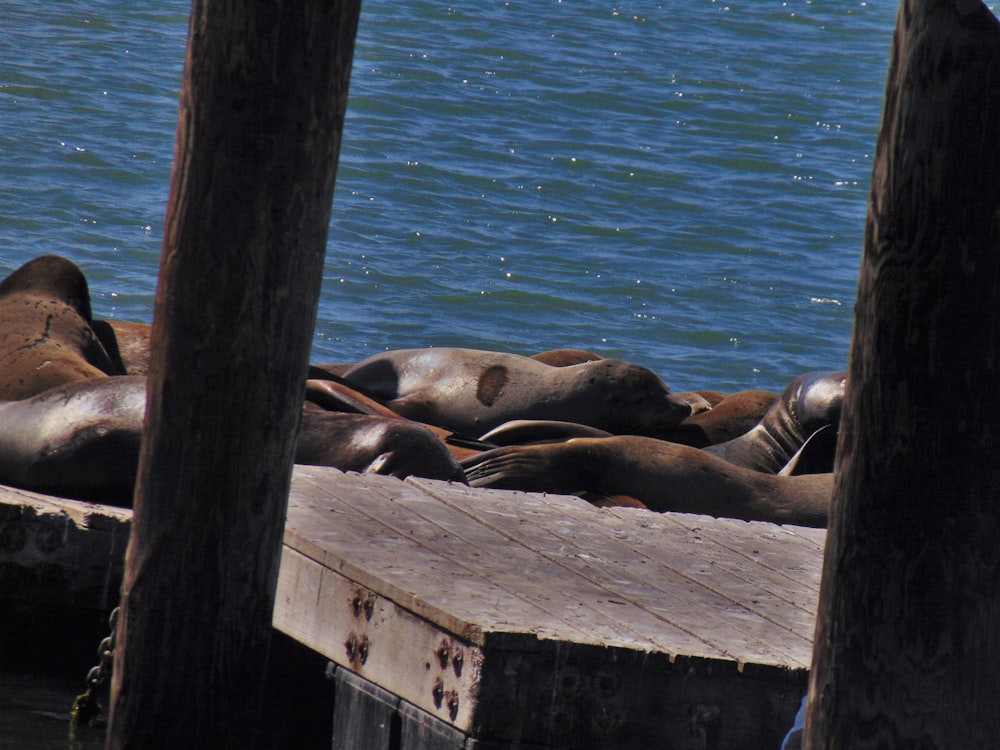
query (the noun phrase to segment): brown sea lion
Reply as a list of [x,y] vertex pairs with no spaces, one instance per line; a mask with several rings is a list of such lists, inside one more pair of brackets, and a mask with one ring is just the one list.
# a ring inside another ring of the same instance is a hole
[[303,413],[296,449],[295,463],[325,466],[333,466],[342,470],[395,476],[402,479],[410,475],[466,483],[464,473],[457,461],[440,438],[420,425],[404,419],[366,415],[331,412],[319,409],[306,409]]
[[730,440],[744,434],[757,425],[778,398],[778,394],[761,390],[746,390],[730,394],[715,402],[711,409],[692,414],[673,430],[662,436],[665,440],[700,448]]
[[[107,503],[130,505],[137,468],[145,408],[146,384],[143,376],[124,376],[69,382],[26,399],[0,403],[0,482],[36,491]],[[400,477],[411,475],[464,482],[464,475],[457,462],[436,436],[419,426],[403,419],[329,412],[306,406],[303,410],[296,450],[296,462],[332,466],[345,470],[387,474]]]
[[65,383],[26,399],[0,403],[0,482],[46,493],[113,504],[130,505],[139,455],[146,396],[144,377],[101,377]]
[[713,408],[718,405],[732,394],[713,390],[700,390],[694,392],[707,401]]
[[[417,424],[397,414],[383,404],[367,394],[353,388],[338,378],[327,373],[327,379],[311,378],[306,381],[306,402],[317,406],[328,411],[349,413],[389,418],[413,424]],[[432,433],[446,445],[448,451],[459,461],[472,453],[494,446],[484,445],[472,446],[467,439],[458,439],[449,431],[434,425],[420,424],[422,428]],[[320,374],[315,367],[310,367],[310,374]]]
[[384,416],[403,419],[378,400],[337,378],[310,378],[306,380],[305,401],[328,411]]
[[674,394],[675,398],[680,401],[687,403],[691,410],[689,416],[685,420],[692,418],[692,417],[712,410],[713,404],[697,392],[680,392]]
[[588,351],[569,348],[545,351],[532,355],[531,358],[548,365],[560,367],[578,364],[603,359],[602,356]]
[[480,441],[498,447],[508,445],[519,445],[543,442],[561,442],[578,437],[611,437],[611,433],[574,422],[569,422],[550,420],[513,420],[491,430],[479,437]]
[[535,419],[578,422],[616,434],[633,433],[656,435],[674,427],[690,413],[690,405],[676,399],[660,378],[645,367],[616,360],[605,359],[557,368],[520,355],[460,348],[433,348],[391,351],[368,358],[344,372],[344,380],[376,395],[392,410],[408,418],[467,435],[476,435],[515,419]]
[[92,326],[112,360],[118,362],[127,375],[146,375],[149,371],[151,348],[150,344],[152,327],[148,324],[115,320],[94,320]]
[[744,469],[698,449],[640,436],[616,436],[608,438],[581,438],[562,443],[504,447],[474,455],[461,463],[471,486],[585,495],[622,496],[634,498],[652,510],[697,513],[723,517],[820,527],[826,526],[834,475],[778,476]]
[[322,379],[328,377],[341,378],[346,371],[352,367],[354,363],[322,363],[320,364],[310,364],[309,373],[308,378]]
[[24,399],[63,383],[125,373],[121,367],[112,361],[91,327],[92,317],[88,285],[81,270],[70,261],[58,256],[46,255],[25,263],[0,283],[0,401]]
[[[846,372],[808,372],[794,379],[761,419],[760,423],[743,435],[725,442],[705,447],[704,450],[742,467],[774,474],[780,473],[816,431],[827,426],[838,427],[846,382]],[[829,473],[833,467],[835,440],[822,442],[828,449],[825,463],[817,464],[821,441],[816,441],[811,458],[811,465]]]

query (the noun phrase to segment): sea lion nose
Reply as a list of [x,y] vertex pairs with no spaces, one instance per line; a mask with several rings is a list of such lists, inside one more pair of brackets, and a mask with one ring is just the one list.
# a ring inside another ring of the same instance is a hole
[[685,392],[683,393],[670,394],[675,401],[687,404],[690,408],[690,412],[684,418],[712,410],[712,405],[709,401],[699,394],[694,392]]
[[684,394],[671,394],[666,395],[667,408],[664,423],[661,427],[669,428],[677,426],[679,423],[696,412],[695,407],[691,400],[687,399]]

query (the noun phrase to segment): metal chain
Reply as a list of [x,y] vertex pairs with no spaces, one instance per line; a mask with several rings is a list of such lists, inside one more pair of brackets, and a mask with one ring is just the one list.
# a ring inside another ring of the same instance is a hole
[[109,619],[110,635],[102,639],[98,647],[98,664],[89,671],[86,678],[87,690],[76,698],[71,713],[71,735],[77,726],[92,726],[107,701],[108,687],[111,679],[120,607],[116,607],[111,613]]

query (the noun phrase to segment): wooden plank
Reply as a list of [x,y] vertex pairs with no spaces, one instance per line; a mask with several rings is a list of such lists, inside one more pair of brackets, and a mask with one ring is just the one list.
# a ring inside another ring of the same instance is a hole
[[[641,522],[647,533],[629,535],[627,545],[635,550],[636,557],[647,556],[650,560],[700,584],[706,588],[760,616],[775,628],[771,641],[780,641],[783,629],[796,637],[787,640],[801,647],[800,659],[791,666],[806,667],[809,659],[817,590],[801,586],[779,575],[766,565],[746,559],[723,545],[705,538],[685,527],[672,516],[656,514],[642,518]],[[818,575],[819,562],[814,554],[811,561]],[[604,511],[604,519],[617,518],[608,511]],[[743,533],[754,534],[754,526],[748,526]]]
[[[493,582],[507,594],[494,602],[492,609],[497,617],[506,616],[510,600],[523,600],[536,603],[554,623],[552,636],[559,640],[622,645],[643,650],[655,649],[658,643],[643,636],[643,626],[663,628],[663,622],[644,622],[644,612],[637,612],[635,621],[622,621],[620,610],[596,597],[593,582],[552,563],[552,558],[484,525],[478,520],[455,510],[418,486],[410,484],[387,483],[378,477],[355,477],[364,485],[365,497],[348,501],[344,495],[340,499],[371,519],[371,523],[381,523],[447,562],[450,569],[466,569]],[[507,493],[491,493],[483,500],[502,506],[510,500]],[[465,489],[455,485],[432,483],[446,494]],[[476,608],[469,615],[479,617],[489,613]],[[508,625],[505,632],[518,632]]]
[[[650,532],[636,539],[634,534],[629,534],[629,540],[638,546],[665,547],[671,551],[669,564],[683,566],[704,574],[709,587],[727,589],[731,578],[760,587],[776,600],[804,613],[808,621],[800,623],[797,632],[810,638],[818,593],[820,568],[816,550],[808,550],[803,554],[790,545],[785,545],[779,560],[762,553],[754,540],[776,533],[770,523],[759,529],[747,527],[740,531],[751,537],[752,551],[748,554],[732,549],[733,536],[721,533],[718,537],[703,534],[699,525],[686,525],[681,514],[640,514],[633,509],[605,509],[609,517],[620,518],[624,527],[646,529]],[[781,620],[787,607],[783,606],[777,610]],[[802,616],[792,611],[789,616],[798,621]],[[798,572],[796,576],[788,575],[788,569]],[[746,540],[742,535],[736,539]]]
[[719,518],[706,522],[704,517],[691,516],[684,514],[670,514],[673,521],[707,538],[715,541],[749,560],[760,561],[772,570],[783,575],[788,586],[796,584],[818,592],[822,560],[824,530],[808,529],[797,527],[762,524],[752,536],[745,533],[746,522],[732,519]]
[[665,654],[646,654],[620,649],[553,643],[544,652],[528,653],[500,650],[489,654],[484,669],[483,688],[474,747],[598,747],[604,750],[634,750],[651,747],[688,748],[777,748],[793,718],[805,689],[807,674],[801,670],[746,669],[740,674],[734,661],[701,660],[679,657],[672,661]]
[[[717,658],[731,657],[801,667],[805,662],[776,648],[736,653],[726,634],[727,623],[747,633],[746,621],[775,629],[774,641],[786,640],[783,630],[799,638],[799,647],[810,638],[823,531],[678,514],[657,514],[631,509],[598,510],[574,498],[476,490],[423,480],[401,483],[390,478],[352,476],[317,467],[297,467],[285,538],[286,544],[471,644],[483,645],[487,636],[524,635],[523,649],[539,638],[614,645]],[[108,514],[120,525],[131,512],[7,490],[6,498],[29,498],[34,505],[94,527]],[[627,623],[618,621],[623,606],[632,606]],[[705,642],[708,635],[721,639],[714,650]]]
[[0,508],[0,595],[24,601],[96,608],[107,611],[117,605],[123,573],[124,555],[129,533],[131,512],[124,509],[50,497],[14,488],[2,488]]
[[477,702],[482,653],[479,648],[407,610],[390,600],[286,546],[280,569],[274,616],[275,627],[338,664],[354,671],[375,683],[392,689],[395,694],[442,720],[463,729],[471,726]]
[[[506,492],[484,496],[474,490],[470,493],[477,498],[474,511],[468,507],[469,490],[463,487],[445,488],[436,484],[414,481],[417,486],[428,492],[428,496],[408,495],[405,502],[412,508],[421,504],[431,509],[443,499],[448,500],[449,512],[436,514],[436,520],[451,536],[460,538],[476,549],[481,563],[488,557],[497,570],[513,574],[523,590],[553,606],[561,606],[566,610],[579,606],[594,623],[604,622],[607,632],[600,644],[708,658],[726,658],[726,653],[689,631],[678,627],[655,612],[640,608],[632,608],[626,618],[622,616],[624,589],[634,582],[641,595],[662,593],[648,590],[647,580],[619,578],[613,586],[602,585],[589,569],[597,559],[595,550],[578,542],[589,533],[586,525],[573,523],[570,517],[559,515],[559,509],[550,509],[548,496],[531,496],[553,512],[548,513],[549,523],[566,526],[558,537],[538,533],[536,525],[526,524],[524,493]],[[508,518],[512,526],[500,526],[489,520],[496,516]],[[559,498],[586,508],[590,507],[575,498]],[[489,546],[490,539],[500,538],[502,543]]]
[[[677,747],[703,747],[707,737],[718,734],[720,746],[750,746],[789,724],[804,690],[805,671],[800,646],[809,642],[823,538],[823,531],[629,509],[597,509],[573,497],[474,489],[440,482],[345,474],[321,467],[295,467],[273,626],[363,680],[392,692],[396,707],[390,713],[394,744],[408,733],[450,746],[515,742],[523,746],[580,742],[611,748],[641,747],[670,737]],[[39,496],[32,503],[75,518],[88,518],[83,505]],[[692,736],[691,711],[709,721]],[[129,511],[119,510],[120,522],[128,523]],[[693,740],[677,744],[680,731]]]
[[399,707],[399,717],[401,721],[400,750],[463,750],[466,743],[466,735],[402,700]]
[[[802,614],[784,606],[764,590],[731,576],[724,582],[727,591],[718,590],[722,575],[715,575],[712,588],[678,569],[690,566],[690,561],[663,547],[655,553],[660,557],[673,558],[675,567],[662,564],[658,558],[645,556],[636,549],[601,531],[603,512],[565,497],[540,496],[514,492],[509,502],[517,507],[516,517],[508,513],[495,513],[489,505],[478,501],[478,494],[464,487],[441,492],[458,509],[504,529],[523,542],[544,550],[558,550],[582,543],[586,550],[575,555],[551,556],[554,565],[568,567],[592,580],[596,591],[608,591],[635,606],[628,611],[630,619],[635,611],[648,611],[670,624],[698,636],[738,661],[799,668],[809,665],[811,641],[805,621],[792,628],[786,626],[787,613],[802,620]],[[754,598],[767,603],[768,616],[761,614],[762,604],[751,610],[744,602]],[[436,486],[422,480],[411,480],[431,490]],[[557,513],[562,515],[556,520],[550,520]],[[671,653],[669,645],[661,649]],[[646,631],[652,639],[655,632]]]
[[397,713],[399,698],[390,693],[344,669],[338,669],[334,675],[336,686],[332,750],[391,750],[398,745],[398,724]]
[[[380,496],[370,490],[371,476],[359,484],[357,478],[317,471],[315,467],[297,467],[289,508],[285,539],[287,545],[391,599],[407,609],[474,643],[483,644],[484,632],[522,633],[529,642],[537,637],[594,639],[584,629],[570,627],[543,607],[514,596],[479,571],[463,566],[457,566],[433,549],[383,523],[381,517],[389,517],[395,511],[378,504]],[[380,509],[362,513],[341,498],[353,496],[362,504],[367,502]],[[390,478],[373,477],[388,481],[399,490],[405,486]],[[502,611],[496,608],[497,601],[505,602]]]

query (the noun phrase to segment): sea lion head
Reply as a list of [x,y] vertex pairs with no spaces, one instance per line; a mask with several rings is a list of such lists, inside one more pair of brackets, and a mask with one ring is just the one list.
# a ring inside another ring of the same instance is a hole
[[674,428],[693,412],[691,402],[675,395],[659,376],[644,366],[612,359],[604,359],[565,368],[579,368],[578,374],[587,379],[589,395],[593,402],[592,408],[601,416],[591,424],[616,434],[634,434],[656,436]]
[[62,301],[74,309],[88,324],[92,322],[92,315],[88,285],[85,276],[77,265],[65,258],[55,255],[44,255],[27,262],[0,283],[0,299],[16,294],[27,294]]

